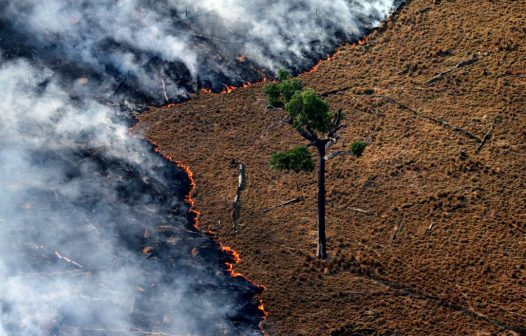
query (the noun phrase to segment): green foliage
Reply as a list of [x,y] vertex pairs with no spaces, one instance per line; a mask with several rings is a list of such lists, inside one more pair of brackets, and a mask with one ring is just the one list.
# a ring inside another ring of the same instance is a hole
[[306,90],[296,92],[286,105],[286,109],[289,113],[293,121],[293,125],[296,129],[303,128],[309,128],[320,133],[324,133],[328,131],[333,114],[330,111],[329,105],[319,96],[316,93],[313,89],[304,89]]
[[286,104],[292,98],[295,93],[301,91],[303,87],[301,80],[297,79],[286,79],[288,80],[281,81],[279,85],[280,87],[280,91],[283,97],[284,103]]
[[290,78],[290,75],[288,71],[284,69],[280,69],[278,72],[278,77],[280,81],[282,81],[286,80]]
[[306,172],[312,172],[314,169],[314,164],[312,158],[312,154],[308,150],[307,146],[300,146],[285,152],[280,152],[272,154],[270,164],[273,169],[280,170],[291,170],[295,172],[305,171]]
[[361,140],[358,140],[351,144],[351,151],[358,157],[360,157],[365,149],[366,148],[366,144],[365,141]]
[[265,86],[264,91],[267,96],[267,100],[269,105],[273,107],[284,107],[284,102],[283,102],[281,93],[280,88],[280,83],[272,83]]
[[265,86],[264,91],[268,98],[268,104],[274,107],[284,107],[287,102],[291,99],[295,92],[302,90],[302,82],[298,79],[291,79],[289,74],[286,70],[282,69],[278,72],[280,82],[276,83],[272,83]]

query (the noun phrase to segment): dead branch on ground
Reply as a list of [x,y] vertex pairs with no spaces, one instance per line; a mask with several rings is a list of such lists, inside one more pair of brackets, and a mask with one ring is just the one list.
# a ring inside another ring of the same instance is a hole
[[377,213],[370,211],[355,207],[350,207],[352,208],[348,208],[351,210],[357,212],[366,214],[370,215],[374,215]]
[[233,229],[237,229],[237,223],[240,217],[241,213],[241,193],[245,187],[246,173],[246,167],[244,163],[239,163],[239,167],[238,186],[236,192],[236,193],[232,207],[232,225]]
[[424,84],[428,84],[428,85],[440,80],[441,79],[450,73],[454,72],[462,67],[473,64],[474,63],[478,60],[478,57],[476,53],[473,53],[470,58],[462,60],[453,67],[445,71],[438,74],[424,83]]
[[283,202],[277,205],[270,208],[264,209],[261,211],[264,213],[269,212],[275,209],[279,208],[292,204],[297,203],[304,200],[304,198],[305,197],[301,196]]
[[492,124],[490,128],[487,132],[482,139],[482,140],[475,153],[478,154],[480,153],[484,146],[491,137],[494,130],[498,121],[498,117]]
[[165,99],[165,100],[168,104],[169,100],[167,92],[167,88],[166,84],[164,80],[161,75],[160,79],[162,83],[163,92]]
[[75,261],[67,257],[62,255],[57,251],[55,251],[54,254],[57,258],[66,262],[74,265],[77,267],[82,269],[83,267],[82,265]]
[[443,120],[436,118],[424,115],[404,104],[391,97],[382,94],[382,95],[377,96],[385,99],[390,102],[400,107],[401,108],[410,112],[417,117],[421,119],[429,121],[443,127],[464,135],[469,138],[474,140],[480,143],[483,141],[480,137],[460,127],[455,126]]

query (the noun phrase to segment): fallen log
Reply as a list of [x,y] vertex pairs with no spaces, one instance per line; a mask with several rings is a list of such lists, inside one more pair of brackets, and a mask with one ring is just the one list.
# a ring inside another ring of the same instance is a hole
[[474,140],[480,143],[483,141],[480,137],[460,127],[455,126],[443,120],[436,118],[424,115],[404,104],[400,102],[393,98],[386,95],[380,95],[377,97],[381,97],[405,110],[410,112],[417,117],[421,119],[427,120],[436,124],[443,127],[464,135],[469,138]]
[[169,98],[167,92],[167,88],[166,84],[164,80],[161,75],[160,79],[162,84],[164,97],[167,104],[169,102]]
[[397,292],[387,291],[370,292],[364,291],[345,291],[345,290],[338,293],[339,296],[346,296],[357,295],[376,296],[382,296],[395,295],[396,293]]
[[445,71],[438,74],[424,83],[428,85],[440,80],[441,79],[448,74],[457,70],[462,67],[475,63],[478,59],[477,53],[473,53],[469,59],[464,59],[462,60],[453,67]]
[[238,187],[237,188],[235,197],[232,206],[232,214],[231,212],[232,220],[232,225],[233,229],[237,229],[237,224],[241,214],[241,193],[245,187],[246,173],[246,167],[244,163],[240,163],[239,166]]
[[391,239],[391,242],[393,242],[397,239],[398,235],[401,231],[403,227],[403,222],[401,223],[396,225],[394,229],[395,229]]
[[77,267],[82,269],[84,267],[81,265],[77,262],[67,257],[62,255],[57,251],[55,251],[54,254],[57,258],[71,264],[75,265]]
[[356,212],[372,215],[375,215],[376,213],[374,212],[362,209],[361,208],[352,207],[350,208],[349,209]]

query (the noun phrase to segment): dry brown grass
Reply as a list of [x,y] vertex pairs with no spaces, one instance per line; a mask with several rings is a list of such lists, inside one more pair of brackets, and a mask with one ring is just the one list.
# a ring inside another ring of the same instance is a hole
[[[341,90],[326,97],[331,104],[347,111],[349,127],[344,131],[338,149],[348,147],[356,138],[367,138],[370,144],[360,159],[341,157],[328,163],[328,233],[330,261],[321,263],[312,257],[315,249],[315,174],[276,173],[268,168],[270,154],[303,142],[282,120],[282,111],[267,111],[261,83],[223,95],[203,94],[190,101],[168,109],[153,109],[141,118],[141,127],[164,151],[190,165],[198,184],[194,194],[197,208],[202,211],[201,226],[216,232],[220,239],[240,252],[242,261],[235,269],[267,287],[262,297],[270,313],[264,328],[272,335],[322,335],[349,324],[385,332],[399,330],[398,335],[499,335],[513,334],[497,324],[526,327],[526,122],[524,107],[526,103],[526,1],[497,1],[445,0],[438,6],[430,0],[413,0],[363,46],[343,45],[335,57],[300,77],[308,85],[323,93]],[[494,122],[498,122],[491,138],[477,155],[478,142],[414,115],[380,96],[390,96],[424,115],[446,121],[482,138]],[[230,209],[237,182],[236,160],[246,162],[248,175],[239,233],[231,230]],[[477,62],[460,68],[429,85],[425,82],[475,53]],[[302,195],[305,201],[267,212],[261,210]],[[353,206],[373,212],[369,215],[352,210]],[[448,302],[463,309],[454,309],[439,302]]]

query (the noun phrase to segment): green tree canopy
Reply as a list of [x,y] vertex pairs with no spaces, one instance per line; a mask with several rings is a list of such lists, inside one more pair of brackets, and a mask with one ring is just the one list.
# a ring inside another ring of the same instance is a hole
[[288,151],[275,153],[271,157],[270,164],[273,169],[280,170],[291,170],[295,172],[305,171],[306,172],[312,172],[314,169],[314,165],[312,155],[306,146],[300,146],[295,148]]
[[266,85],[264,91],[267,96],[269,105],[275,107],[285,107],[286,103],[291,99],[296,92],[301,91],[303,87],[302,82],[298,79],[290,79],[290,75],[287,71],[283,69],[279,71],[279,82]]
[[319,96],[316,93],[313,89],[308,88],[302,91],[297,91],[292,97],[286,105],[286,109],[289,113],[292,120],[292,126],[297,129],[303,128],[307,130],[311,130],[320,133],[326,133],[330,125],[332,114],[330,111],[329,105]]
[[[284,107],[289,115],[289,124],[304,138],[308,141],[308,145],[316,149],[318,156],[318,194],[317,198],[318,210],[318,243],[316,255],[323,260],[328,257],[326,250],[325,219],[325,204],[326,200],[325,179],[325,173],[326,161],[338,155],[353,155],[360,156],[365,148],[365,142],[357,141],[352,144],[351,151],[337,151],[327,154],[327,152],[339,139],[338,131],[343,127],[342,123],[344,116],[342,109],[332,113],[329,106],[313,89],[304,89],[300,80],[291,78],[286,70],[281,70],[278,74],[280,82],[267,85],[265,89],[269,104],[274,107]],[[310,172],[314,170],[314,164],[307,146],[301,146],[287,151],[273,154],[270,161],[271,168],[282,170],[291,170],[297,172],[303,171]]]

